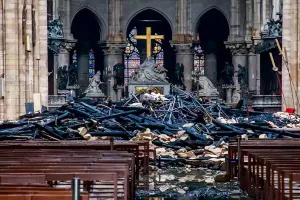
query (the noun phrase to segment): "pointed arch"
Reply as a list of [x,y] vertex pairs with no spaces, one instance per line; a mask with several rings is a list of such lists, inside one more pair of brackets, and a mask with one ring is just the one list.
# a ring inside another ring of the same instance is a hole
[[[171,33],[174,33],[174,28],[172,23],[170,19],[161,11],[155,8],[151,7],[146,7],[144,8],[139,10],[131,16],[128,20],[126,24],[126,30],[130,29],[130,24],[134,19],[137,16],[143,12],[147,11],[148,10],[154,11],[155,12],[162,16],[168,23],[170,27],[171,31]],[[127,32],[124,31],[124,35],[126,39],[127,37]]]
[[199,15],[194,22],[193,29],[193,39],[196,40],[197,38],[198,28],[200,24],[201,18],[207,13],[213,10],[215,10],[219,12],[223,15],[227,22],[227,24],[228,28],[230,24],[229,21],[229,16],[227,16],[223,10],[215,6],[212,6],[208,8],[201,13]]
[[105,22],[101,16],[92,8],[88,6],[84,6],[80,8],[79,8],[74,14],[71,18],[71,30],[74,23],[74,20],[79,13],[85,10],[86,10],[92,13],[100,28],[100,41],[103,40],[105,40],[107,36],[107,26]]

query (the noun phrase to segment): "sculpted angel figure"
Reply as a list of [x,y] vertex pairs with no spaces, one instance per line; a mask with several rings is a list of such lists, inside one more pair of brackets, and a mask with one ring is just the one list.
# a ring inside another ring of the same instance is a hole
[[200,93],[211,95],[211,94],[218,95],[219,93],[215,87],[214,86],[212,82],[205,76],[200,76],[199,79],[199,84],[202,89],[201,88]]

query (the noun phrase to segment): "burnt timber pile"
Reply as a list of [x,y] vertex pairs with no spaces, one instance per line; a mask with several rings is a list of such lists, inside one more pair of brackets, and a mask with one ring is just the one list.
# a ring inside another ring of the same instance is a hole
[[[203,166],[215,169],[227,170],[227,175],[232,179],[239,178],[242,189],[247,191],[255,199],[272,199],[277,194],[284,198],[295,199],[296,183],[292,182],[297,180],[297,147],[300,136],[300,119],[297,115],[285,113],[268,113],[249,111],[237,109],[224,105],[201,102],[191,94],[181,92],[177,95],[162,97],[155,96],[154,100],[139,101],[138,97],[134,96],[121,102],[104,102],[89,100],[79,100],[69,103],[54,111],[47,111],[20,116],[19,121],[9,122],[1,122],[0,127],[0,155],[1,159],[0,186],[0,199],[7,199],[11,196],[17,196],[15,200],[23,199],[28,196],[33,199],[71,199],[75,192],[84,199],[100,198],[127,199],[135,199],[136,183],[139,179],[139,173],[149,174],[149,165],[161,168],[171,166],[182,166],[189,165],[195,167]],[[73,195],[68,189],[57,187],[63,184],[70,185],[73,178]],[[291,159],[295,160],[293,167],[285,166]],[[79,194],[79,189],[75,190],[79,184],[84,191]],[[281,172],[281,167],[274,164],[282,164],[285,168]],[[292,153],[288,160],[285,152]],[[292,147],[286,144],[292,142]],[[270,173],[272,178],[267,178]]]

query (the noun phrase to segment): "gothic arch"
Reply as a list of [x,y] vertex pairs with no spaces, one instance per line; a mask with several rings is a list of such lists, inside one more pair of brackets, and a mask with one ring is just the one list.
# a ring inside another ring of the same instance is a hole
[[133,19],[138,15],[143,12],[147,10],[151,10],[158,13],[159,14],[167,21],[171,29],[171,32],[174,33],[174,28],[172,23],[170,19],[161,11],[155,8],[151,7],[146,7],[144,8],[139,10],[132,15],[128,20],[126,24],[126,28],[124,32],[124,35],[126,39],[127,37],[127,31],[129,28],[129,26]]
[[214,6],[212,6],[206,9],[201,13],[199,15],[194,22],[193,29],[193,39],[196,39],[201,18],[207,13],[213,10],[217,10],[218,11],[223,15],[227,22],[228,28],[229,26],[229,19],[227,15],[225,14],[223,10],[218,7]]
[[74,20],[78,13],[79,13],[84,10],[87,10],[93,14],[99,26],[101,31],[100,34],[100,41],[103,40],[105,40],[107,35],[107,27],[102,17],[92,8],[88,6],[84,6],[80,8],[74,13],[74,14],[71,19],[71,28],[73,24],[73,22]]

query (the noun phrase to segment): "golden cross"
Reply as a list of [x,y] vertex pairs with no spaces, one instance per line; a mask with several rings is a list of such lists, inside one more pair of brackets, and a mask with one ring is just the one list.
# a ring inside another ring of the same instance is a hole
[[151,27],[146,27],[146,35],[135,35],[134,38],[135,39],[139,40],[140,39],[146,40],[146,51],[147,49],[146,53],[147,57],[151,56],[151,49],[152,51],[151,40],[154,39],[164,39],[164,35],[151,35]]

